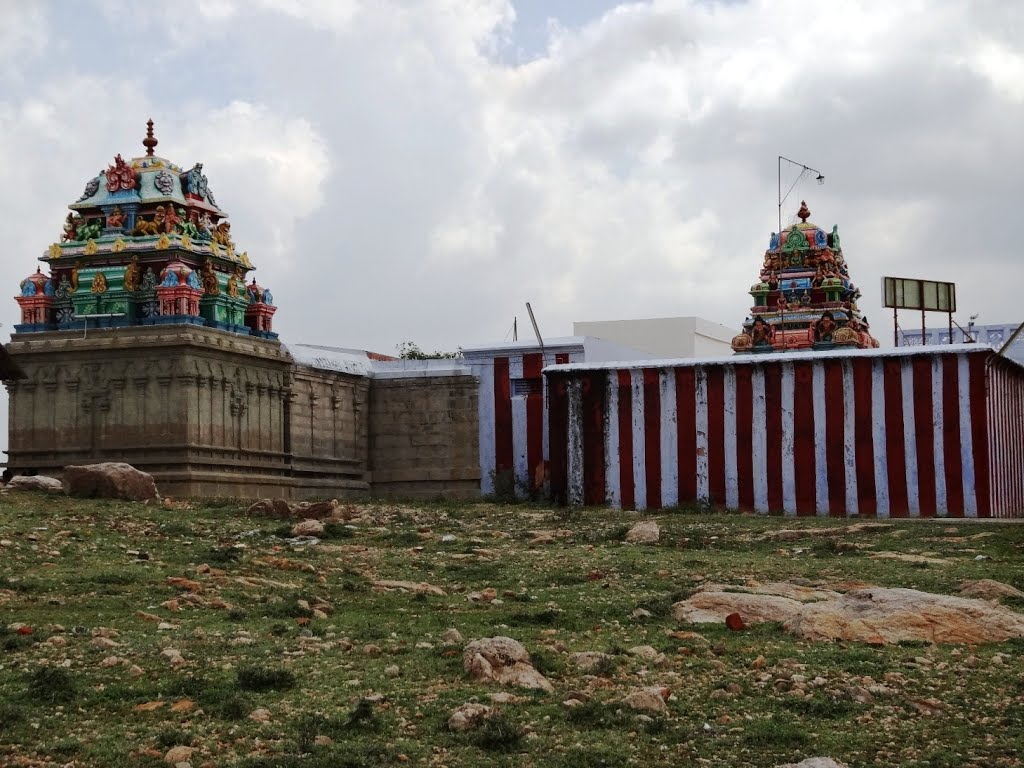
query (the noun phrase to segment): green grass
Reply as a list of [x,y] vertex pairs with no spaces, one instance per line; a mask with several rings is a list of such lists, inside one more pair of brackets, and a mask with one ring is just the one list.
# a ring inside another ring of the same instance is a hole
[[[599,509],[553,510],[537,505],[363,503],[352,527],[330,525],[319,546],[291,547],[289,524],[243,517],[244,501],[219,500],[170,509],[128,503],[0,494],[0,577],[0,765],[26,754],[41,765],[158,766],[170,746],[193,746],[192,765],[245,766],[597,766],[652,765],[771,766],[824,754],[853,766],[1015,765],[1022,733],[1024,639],[975,649],[915,644],[883,647],[799,641],[774,622],[735,632],[713,625],[684,626],[672,619],[672,606],[702,584],[801,580],[822,585],[859,581],[955,594],[961,580],[987,578],[1024,586],[1024,526],[983,523],[894,522],[890,529],[825,539],[775,540],[766,535],[780,528],[833,528],[846,521],[729,515],[696,506],[657,515],[663,533],[658,546],[632,547],[621,542],[637,515]],[[467,639],[508,634],[524,644],[556,693],[518,691],[475,731],[452,734],[446,723],[453,709],[503,689],[472,682],[462,670],[462,646],[445,647],[439,637],[453,626]],[[641,718],[619,702],[626,693],[650,684],[669,687],[668,714]],[[375,579],[425,582],[445,590],[444,596],[374,589]],[[577,668],[572,654],[600,650],[611,657],[588,675]],[[874,559],[874,551],[939,557],[942,566]],[[651,645],[667,658],[659,667],[627,653],[637,645]],[[937,715],[920,715],[911,702],[936,698],[944,707]],[[867,704],[853,700],[850,690],[885,685]],[[553,544],[529,546],[534,531],[560,531]],[[490,588],[499,596],[494,603],[471,602],[466,595]],[[196,594],[167,581],[175,576],[199,582]],[[117,646],[100,648],[93,637],[102,626]],[[574,690],[588,701],[569,709],[562,702]],[[161,651],[178,649],[185,662],[174,667]],[[792,674],[819,681],[794,692]],[[258,708],[271,712],[266,723],[248,717]],[[675,631],[697,631],[703,639],[674,638]],[[1003,604],[1024,611],[1024,601],[1008,599]]]

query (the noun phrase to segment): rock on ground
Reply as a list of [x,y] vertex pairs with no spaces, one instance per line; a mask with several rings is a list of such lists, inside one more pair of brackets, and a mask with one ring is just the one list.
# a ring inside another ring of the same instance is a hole
[[463,655],[464,670],[476,681],[491,681],[506,685],[513,685],[552,692],[553,688],[550,682],[531,665],[528,652],[520,643],[510,637],[499,636],[471,641],[465,648]]
[[189,761],[195,749],[187,746],[175,746],[168,750],[164,757],[164,761],[169,764],[174,765],[178,763]]
[[673,604],[673,617],[678,621],[692,623],[724,623],[728,615],[737,613],[748,623],[771,621],[784,622],[799,613],[803,606],[799,601],[776,595],[755,594],[740,592],[697,592],[686,600]]
[[463,732],[475,729],[491,714],[491,708],[485,705],[477,703],[467,703],[453,711],[447,722],[449,730],[456,732]]
[[633,691],[622,698],[620,703],[633,710],[639,712],[657,714],[667,714],[667,706],[665,700],[668,694],[668,689],[655,686]]
[[327,518],[338,519],[350,519],[350,515],[346,515],[344,509],[335,498],[328,501],[312,502],[300,502],[290,506],[290,513],[292,517],[318,520]]
[[781,596],[802,602],[832,599],[839,597],[839,593],[836,591],[783,582],[770,582],[762,583],[755,581],[748,581],[744,586],[736,586],[710,583],[701,585],[697,588],[697,592],[741,592]]
[[654,544],[658,542],[660,537],[660,528],[656,522],[652,521],[641,521],[635,525],[626,533],[625,540],[627,543],[640,544]]
[[450,628],[441,635],[440,640],[442,644],[448,646],[461,644],[464,640],[462,634],[455,628]]
[[574,654],[574,662],[579,670],[585,673],[590,673],[596,670],[604,660],[612,658],[609,654],[603,652],[589,651],[579,652]]
[[90,465],[73,465],[65,467],[63,471],[63,487],[66,494],[73,497],[92,498],[113,498],[140,501],[157,499],[157,489],[153,476],[135,469],[131,464],[116,462],[104,462]]
[[58,479],[46,476],[15,476],[7,483],[6,488],[18,491],[38,491],[50,493],[63,493],[63,483]]
[[1024,592],[1008,584],[989,579],[963,581],[960,585],[959,591],[961,596],[972,598],[991,599],[997,600],[1006,597],[1024,598]]
[[873,588],[849,593],[838,599],[805,605],[784,624],[787,630],[805,639],[858,641],[877,644],[917,641],[936,643],[962,643],[973,644],[1004,641],[1011,638],[1024,637],[1024,616],[1006,608],[980,600],[928,593],[910,589]]
[[825,538],[865,532],[880,532],[893,527],[891,523],[864,522],[825,528],[785,529],[780,529],[768,532],[761,537],[765,540],[793,541],[805,538]]
[[296,524],[292,527],[291,532],[293,536],[319,536],[323,534],[325,530],[325,524],[319,520],[315,519],[306,519]]
[[291,509],[288,503],[285,499],[275,499],[265,498],[257,501],[248,508],[246,512],[246,516],[275,518],[280,519],[287,519],[291,517]]
[[[379,589],[387,590],[396,589],[421,594],[440,596],[446,596],[447,593],[441,588],[425,582],[416,582],[397,580],[375,580],[370,583],[372,587]],[[458,641],[461,642],[461,634]]]
[[778,766],[778,768],[847,768],[846,764],[835,761],[831,758],[823,757],[807,758],[798,763],[789,763]]

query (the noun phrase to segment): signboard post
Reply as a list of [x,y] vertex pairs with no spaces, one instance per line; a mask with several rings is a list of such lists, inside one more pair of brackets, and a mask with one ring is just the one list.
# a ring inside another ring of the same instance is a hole
[[921,311],[922,331],[922,344],[927,344],[926,321],[925,313],[929,311],[945,312],[948,316],[949,338],[952,342],[952,315],[956,310],[955,284],[946,282],[892,277],[882,277],[883,307],[893,308],[894,330],[894,345],[899,347],[898,320],[897,312],[901,309],[917,310]]

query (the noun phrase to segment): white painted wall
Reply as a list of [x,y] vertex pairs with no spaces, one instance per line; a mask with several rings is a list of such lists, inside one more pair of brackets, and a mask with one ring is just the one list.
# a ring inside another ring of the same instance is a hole
[[601,321],[586,321],[574,322],[574,335],[592,337],[647,352],[654,358],[686,358],[700,356],[732,355],[731,340],[740,331],[697,317],[686,317]]

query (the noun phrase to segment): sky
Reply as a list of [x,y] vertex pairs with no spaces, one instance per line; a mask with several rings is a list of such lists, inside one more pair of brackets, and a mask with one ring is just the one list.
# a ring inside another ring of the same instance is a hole
[[[218,202],[230,215],[233,236],[276,299],[275,329],[285,341],[394,352],[404,340],[437,351],[504,341],[516,317],[528,329],[524,303],[530,301],[545,337],[569,335],[574,321],[698,315],[737,329],[747,313],[762,257],[777,223],[777,156],[782,155],[823,172],[824,186],[785,165],[782,190],[797,182],[782,211],[786,225],[806,198],[815,223],[830,231],[838,223],[851,275],[864,293],[860,305],[883,344],[891,337],[891,316],[881,309],[880,278],[886,274],[956,282],[960,324],[1020,322],[1022,267],[1017,225],[1024,188],[1024,5],[1014,0],[743,1],[687,0],[188,0],[140,5],[104,0],[71,3],[0,0],[0,198],[5,237],[0,253],[10,298],[60,232],[67,206],[115,155],[140,156],[147,117],[156,123],[157,153],[186,168],[201,161]],[[4,339],[19,319],[14,298],[0,304]]]

